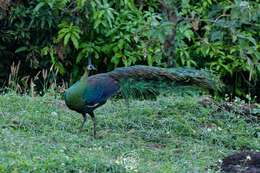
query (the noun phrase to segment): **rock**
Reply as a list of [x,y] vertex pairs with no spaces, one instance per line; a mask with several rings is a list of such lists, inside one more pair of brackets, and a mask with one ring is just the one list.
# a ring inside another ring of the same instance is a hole
[[241,151],[243,152],[238,152],[224,158],[222,162],[221,169],[223,172],[228,173],[260,173],[260,152],[246,151]]

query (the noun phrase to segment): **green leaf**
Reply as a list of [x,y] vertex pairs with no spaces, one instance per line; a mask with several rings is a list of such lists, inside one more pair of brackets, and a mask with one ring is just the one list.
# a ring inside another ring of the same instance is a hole
[[79,42],[77,38],[73,35],[71,35],[71,39],[73,44],[76,49],[80,48],[79,47]]
[[125,40],[121,39],[118,41],[118,45],[117,45],[120,50],[123,49],[124,45],[124,41]]
[[85,55],[84,51],[81,51],[78,55],[76,59],[76,64],[78,64]]
[[38,3],[34,9],[34,11],[39,11],[39,9],[43,7],[45,4],[45,2],[41,2],[39,3]]
[[184,33],[184,35],[187,39],[188,37],[188,41],[189,39],[190,41],[193,36],[193,31],[191,30],[186,30]]
[[57,68],[60,73],[60,74],[64,75],[65,71],[65,69],[63,65],[61,64],[63,63],[58,62],[56,63],[55,64],[56,69]]
[[19,47],[19,48],[15,50],[15,53],[18,53],[23,52],[28,50],[28,48],[24,46],[23,47]]
[[70,38],[71,38],[71,34],[69,32],[64,38],[64,45],[66,46],[67,45]]
[[52,9],[54,5],[54,1],[47,1],[47,3],[51,9]]
[[119,63],[121,59],[122,55],[121,53],[117,53],[112,57],[111,62],[115,64],[116,67]]
[[50,52],[50,54],[52,62],[52,64],[56,64],[56,56],[55,58],[54,53],[52,49]]
[[77,31],[78,32],[73,32],[73,35],[78,39],[80,39],[79,32]]
[[41,49],[41,55],[47,56],[45,55],[47,55],[49,51],[49,47],[43,47],[45,48]]
[[84,6],[87,0],[77,0],[77,7],[78,9],[82,9]]
[[255,47],[257,45],[256,41],[253,37],[240,34],[236,35],[241,38],[249,40],[250,42],[254,44]]
[[59,41],[63,39],[66,34],[67,33],[59,33],[57,39]]
[[63,28],[58,32],[61,33],[67,33],[71,32],[71,29],[66,26],[63,27],[65,28]]

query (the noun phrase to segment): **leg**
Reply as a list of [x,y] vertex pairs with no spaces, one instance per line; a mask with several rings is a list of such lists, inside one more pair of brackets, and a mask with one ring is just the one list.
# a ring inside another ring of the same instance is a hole
[[88,114],[90,115],[93,122],[93,135],[95,139],[96,137],[96,118],[94,114],[94,112],[92,112]]
[[81,132],[85,123],[87,120],[87,114],[86,113],[82,113],[83,119],[82,123],[80,127],[79,132]]

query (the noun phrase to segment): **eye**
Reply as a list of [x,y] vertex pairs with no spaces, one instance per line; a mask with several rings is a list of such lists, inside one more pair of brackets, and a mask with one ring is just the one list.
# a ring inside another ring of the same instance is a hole
[[92,70],[96,70],[96,68],[91,64],[87,66],[87,69],[91,71]]

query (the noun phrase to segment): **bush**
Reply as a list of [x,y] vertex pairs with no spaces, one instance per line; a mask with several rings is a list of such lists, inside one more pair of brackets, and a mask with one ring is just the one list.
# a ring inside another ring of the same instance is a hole
[[[127,66],[135,64],[142,64],[166,66],[170,64],[200,68],[208,68],[220,75],[229,86],[227,92],[235,95],[244,96],[249,93],[257,94],[257,85],[259,85],[260,68],[259,35],[260,8],[259,1],[238,1],[224,0],[220,2],[214,0],[200,1],[196,2],[187,0],[178,1],[172,0],[165,0],[165,2],[153,1],[117,1],[97,0],[93,1],[79,0],[75,1],[65,0],[39,0],[35,1],[5,1],[0,6],[0,45],[1,67],[11,66],[12,62],[21,61],[19,76],[23,77],[29,75],[28,79],[32,79],[42,70],[51,69],[54,74],[58,74],[57,82],[64,80],[71,82],[77,80],[82,73],[88,57],[92,57],[99,71],[110,70],[117,66]],[[1,69],[1,83],[8,79],[9,71]],[[37,84],[38,88],[43,84]]]

